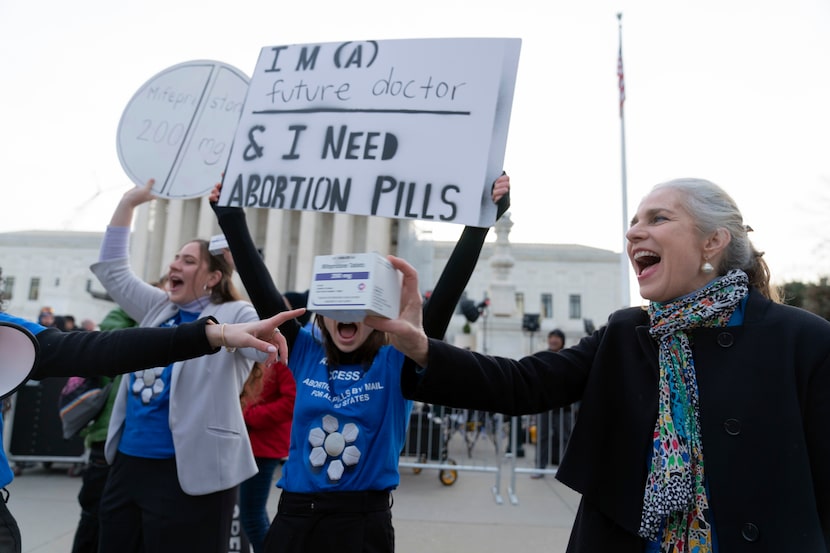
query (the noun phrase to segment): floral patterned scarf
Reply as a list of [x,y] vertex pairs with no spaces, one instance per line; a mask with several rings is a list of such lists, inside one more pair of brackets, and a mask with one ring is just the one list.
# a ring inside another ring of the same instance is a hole
[[733,270],[694,293],[664,304],[652,302],[649,307],[651,336],[659,342],[659,397],[658,414],[653,436],[653,456],[646,484],[639,535],[654,542],[660,538],[659,531],[665,526],[661,542],[661,552],[666,553],[710,553],[712,548],[707,496],[704,484],[704,461],[699,412],[699,399],[689,332],[693,328],[725,326],[741,301],[748,294],[748,277],[742,270]]

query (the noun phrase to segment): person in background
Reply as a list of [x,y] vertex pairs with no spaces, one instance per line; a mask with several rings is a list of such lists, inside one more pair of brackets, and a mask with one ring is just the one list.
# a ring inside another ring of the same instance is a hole
[[[99,506],[109,471],[109,465],[106,460],[104,450],[110,416],[121,378],[121,374],[113,377],[102,377],[102,385],[112,384],[110,388],[107,401],[101,412],[90,425],[82,430],[80,434],[84,439],[84,443],[88,453],[88,459],[82,474],[82,483],[78,495],[78,501],[81,508],[81,514],[73,541],[72,553],[97,553],[98,549],[99,521]],[[104,331],[134,327],[138,324],[120,307],[116,307],[107,313],[100,325],[100,330]]]
[[[268,362],[287,361],[287,345],[283,337],[273,331],[287,317],[300,315],[303,311],[292,311],[266,320],[237,324],[218,324],[215,318],[207,317],[172,328],[123,329],[106,332],[80,332],[66,333],[0,311],[0,321],[34,335],[37,352],[34,367],[28,378],[39,380],[49,377],[60,377],[106,375],[113,376],[120,371],[130,371],[153,367],[218,352],[221,347],[254,348],[268,355]],[[21,553],[22,549],[19,527],[8,507],[11,497],[6,487],[13,481],[13,473],[3,448],[0,448],[0,488],[3,492],[0,504],[0,552]],[[0,416],[0,441],[2,441],[3,420]]]
[[[412,404],[401,395],[400,378],[403,355],[386,344],[386,336],[359,322],[344,323],[316,313],[315,322],[321,333],[317,339],[297,321],[279,327],[290,345],[289,366],[297,386],[288,457],[277,485],[282,489],[277,513],[264,540],[266,553],[334,553],[343,551],[394,552],[394,533],[391,510],[392,492],[401,481],[397,463],[404,446]],[[260,316],[281,312],[287,308],[251,238],[243,209],[215,205],[221,193],[218,184],[211,193],[211,203],[228,242],[241,278]],[[474,268],[489,228],[465,227],[424,312],[428,335],[442,338],[456,306]],[[491,198],[499,203],[498,216],[509,206],[509,177],[502,175],[493,184]]]
[[547,336],[548,346],[549,351],[557,352],[561,350],[565,345],[565,336],[563,331],[557,328],[550,331]]
[[678,179],[656,185],[641,201],[626,235],[628,256],[647,306],[617,310],[599,330],[560,352],[541,352],[516,360],[465,351],[429,337],[422,327],[417,272],[401,258],[390,259],[404,274],[401,316],[396,321],[367,316],[366,325],[389,333],[394,346],[408,356],[401,379],[405,396],[420,401],[520,415],[556,408],[581,400],[579,416],[556,477],[582,496],[568,547],[570,553],[612,551],[616,553],[685,552],[704,553],[746,551],[827,553],[830,542],[830,349],[830,322],[804,310],[781,304],[761,253],[753,246],[737,204],[722,188],[704,179]]
[[55,317],[53,308],[48,306],[41,307],[41,309],[37,319],[38,324],[44,327],[55,327]]
[[255,553],[263,553],[265,539],[270,523],[266,507],[268,498],[273,487],[273,478],[276,470],[287,458],[289,450],[289,441],[296,389],[294,378],[286,365],[278,363],[266,365],[256,362],[245,384],[240,398],[244,418],[258,470],[256,474],[240,485],[240,523]]
[[[157,553],[196,551],[200,553],[227,552],[239,485],[257,472],[238,397],[254,361],[266,360],[256,350],[228,348],[216,355],[133,373],[122,379],[112,411],[104,454],[111,465],[99,510],[100,532],[99,553],[122,553],[142,550]],[[90,268],[113,299],[142,327],[169,327],[210,315],[227,322],[253,322],[259,318],[250,303],[241,300],[233,284],[230,266],[223,255],[210,255],[207,240],[192,240],[182,245],[169,265],[165,291],[145,282],[132,272],[129,264],[128,241],[134,208],[153,199],[152,178],[146,185],[127,190],[118,203],[103,239],[99,261]]]
[[75,318],[71,315],[60,315],[53,318],[54,322],[53,326],[57,328],[62,331],[68,332],[78,330],[78,329],[75,325]]
[[86,318],[82,320],[81,325],[81,330],[90,331],[98,330],[101,328],[91,319]]
[[[536,467],[541,470],[547,469],[548,465],[551,460],[551,452],[553,452],[553,462],[558,465],[560,461],[560,445],[566,443],[570,433],[570,421],[562,420],[561,412],[571,413],[569,409],[564,409],[557,409],[537,414],[537,428]],[[565,346],[565,335],[563,331],[557,328],[550,331],[547,336],[548,346],[548,351],[558,352]],[[544,478],[545,472],[538,472],[531,475],[532,479]],[[566,435],[562,429],[567,426]]]

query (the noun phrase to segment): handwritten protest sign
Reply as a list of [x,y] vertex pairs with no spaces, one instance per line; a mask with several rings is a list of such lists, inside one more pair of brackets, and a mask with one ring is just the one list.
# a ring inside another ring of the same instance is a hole
[[275,46],[262,48],[251,82],[225,174],[220,205],[332,212],[491,226],[495,219],[495,208],[489,197],[491,184],[501,174],[520,47],[520,39],[456,39],[415,39]]
[[186,198],[202,196],[209,193],[227,163],[234,134],[238,124],[248,86],[248,77],[236,68],[220,62],[201,60],[182,63],[164,70],[150,79],[135,93],[122,114],[117,135],[117,148],[122,167],[135,184],[142,186],[151,178],[157,180],[153,190],[159,196],[171,198]]

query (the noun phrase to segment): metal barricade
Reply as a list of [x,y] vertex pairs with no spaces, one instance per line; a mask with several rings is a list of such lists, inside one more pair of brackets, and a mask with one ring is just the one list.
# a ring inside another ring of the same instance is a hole
[[416,403],[411,414],[407,438],[399,463],[399,468],[410,468],[417,474],[426,469],[438,470],[441,483],[448,486],[454,484],[461,471],[492,472],[496,480],[492,489],[496,503],[502,503],[500,489],[506,432],[502,415],[470,410]]
[[412,469],[417,475],[424,470],[438,470],[439,481],[446,486],[453,485],[462,471],[488,472],[494,474],[493,495],[496,503],[503,504],[502,485],[506,480],[509,502],[518,504],[516,489],[516,474],[548,475],[555,476],[560,458],[565,449],[576,419],[577,405],[555,411],[518,417],[505,416],[501,414],[416,403],[411,414],[407,438],[398,467]]
[[521,474],[529,474],[536,477],[555,476],[561,457],[565,452],[570,435],[575,423],[578,410],[578,403],[567,407],[534,415],[526,415],[522,417],[514,417],[511,428],[511,451],[522,452],[515,455],[508,455],[510,475],[508,489],[508,494],[512,504],[519,504],[516,492],[516,475]]

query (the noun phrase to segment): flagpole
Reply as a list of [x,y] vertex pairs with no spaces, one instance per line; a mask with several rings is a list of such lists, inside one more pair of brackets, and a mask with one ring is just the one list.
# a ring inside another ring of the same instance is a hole
[[627,212],[627,181],[624,108],[625,94],[622,49],[622,12],[617,13],[619,38],[618,65],[617,69],[619,89],[619,104],[621,139],[621,177],[622,199],[622,247],[620,263],[621,277],[621,299],[623,306],[629,306],[631,302],[630,295],[629,274],[631,270],[626,250],[627,242],[625,237],[629,224]]

